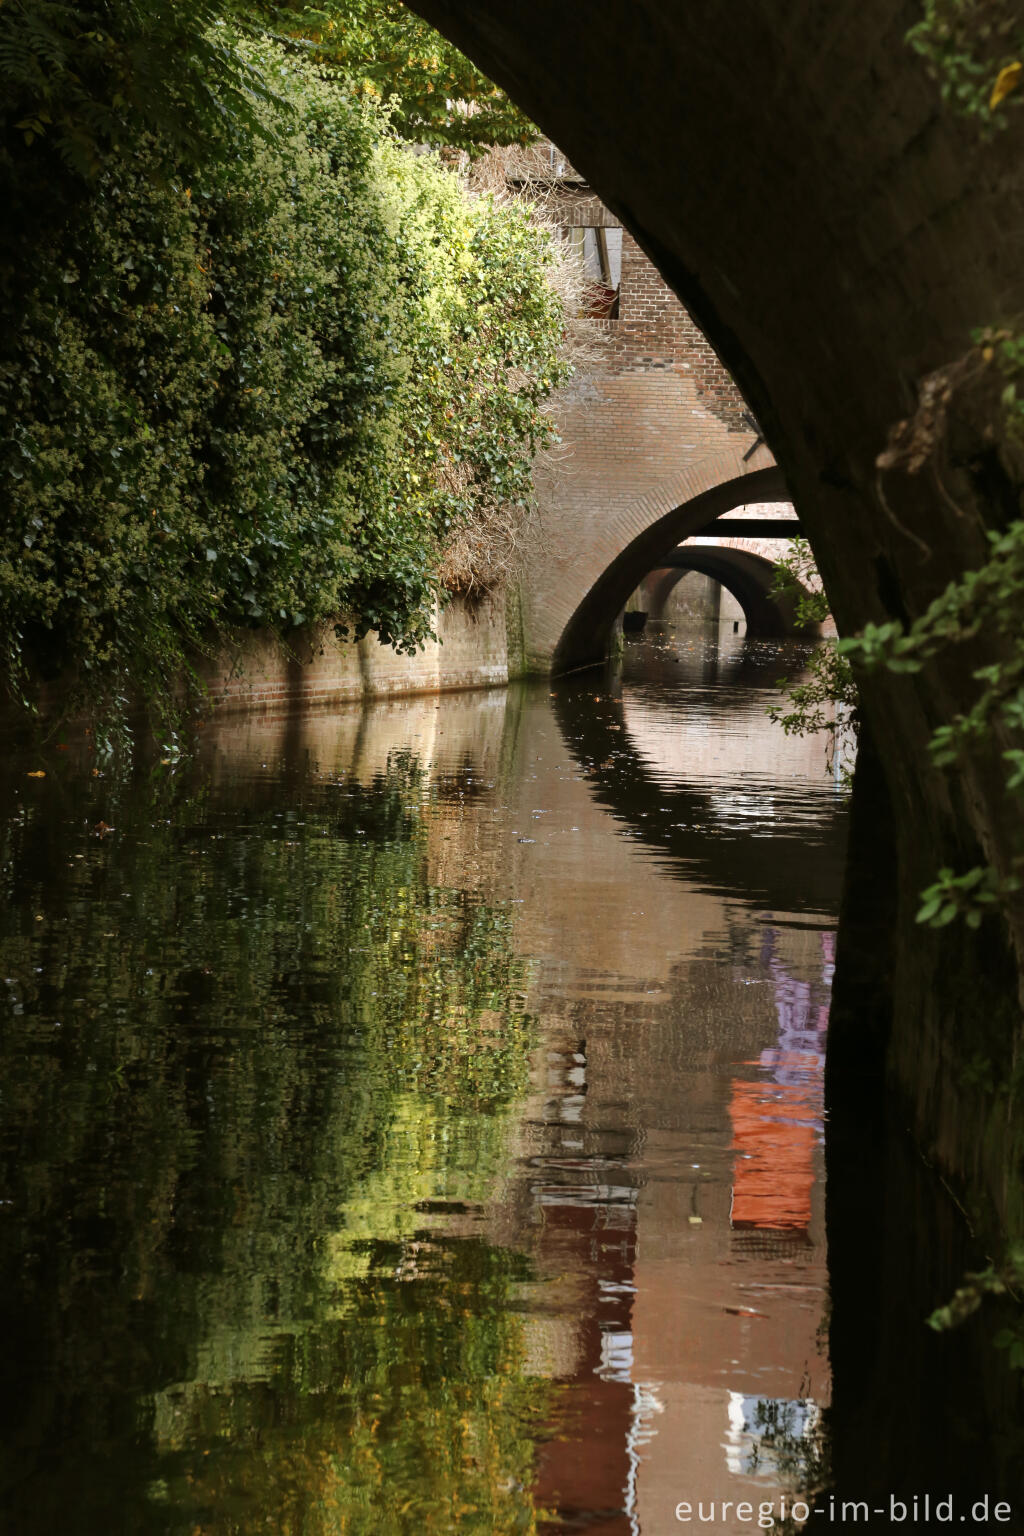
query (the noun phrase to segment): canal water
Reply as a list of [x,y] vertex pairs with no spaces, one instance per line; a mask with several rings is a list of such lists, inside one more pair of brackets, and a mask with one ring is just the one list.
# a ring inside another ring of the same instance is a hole
[[716,1531],[757,1528],[736,1506],[768,1507],[776,1521],[826,1479],[830,1381],[823,1175],[822,1069],[847,805],[818,740],[789,739],[765,716],[780,674],[798,672],[807,652],[794,645],[661,632],[629,646],[619,667],[544,684],[205,727],[189,756],[141,752],[127,780],[100,766],[76,738],[4,764],[0,1266],[5,1331],[0,1402],[0,1529],[24,1536],[373,1536],[546,1531],[658,1536],[681,1529],[676,1506],[717,1504]]

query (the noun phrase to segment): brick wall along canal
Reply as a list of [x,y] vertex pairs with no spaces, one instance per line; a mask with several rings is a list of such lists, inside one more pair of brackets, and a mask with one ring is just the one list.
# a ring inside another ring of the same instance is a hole
[[667,1534],[679,1501],[792,1499],[819,1476],[828,1396],[821,1072],[844,838],[844,801],[823,771],[822,743],[789,740],[765,720],[766,689],[794,660],[777,645],[730,642],[720,651],[693,637],[628,647],[624,671],[547,685],[207,727],[187,763],[139,762],[130,784],[92,773],[87,757],[50,751],[44,780],[8,763],[4,839],[2,1142],[3,1528],[24,1535],[143,1536],[544,1531]]

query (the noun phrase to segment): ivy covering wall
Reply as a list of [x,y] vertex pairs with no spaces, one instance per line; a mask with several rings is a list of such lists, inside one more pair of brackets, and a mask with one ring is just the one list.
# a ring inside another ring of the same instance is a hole
[[196,650],[245,625],[270,626],[286,636],[296,625],[335,622],[354,636],[374,629],[383,642],[413,650],[429,633],[441,558],[454,530],[502,503],[529,500],[531,457],[552,435],[543,400],[564,375],[562,307],[545,277],[554,256],[547,238],[514,206],[469,196],[455,174],[397,141],[381,114],[310,65],[264,41],[241,52],[262,87],[231,136],[232,153],[189,157],[152,131],[110,153],[7,290],[0,356],[0,480],[6,511],[0,530],[0,625],[6,682],[24,693],[33,674],[76,674],[90,699],[112,697],[127,683],[155,698],[167,693]]

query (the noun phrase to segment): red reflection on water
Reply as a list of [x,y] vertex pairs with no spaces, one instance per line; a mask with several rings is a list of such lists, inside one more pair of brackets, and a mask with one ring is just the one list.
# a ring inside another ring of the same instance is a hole
[[734,1227],[754,1227],[788,1231],[808,1229],[811,1217],[811,1193],[814,1181],[814,1153],[820,1130],[820,1104],[809,1103],[807,1091],[795,1086],[734,1080],[730,1105],[734,1149],[740,1154],[735,1165],[731,1220]]
[[779,1030],[778,1045],[763,1052],[757,1064],[769,1080],[733,1080],[730,1111],[736,1157],[731,1217],[734,1227],[806,1233],[810,1225],[815,1151],[823,1132],[823,1092],[824,1048],[828,1014],[827,996],[834,963],[834,934],[821,934],[823,971],[819,988],[790,976],[775,955],[776,934],[769,928],[765,935],[763,958],[774,984]]
[[[566,1387],[550,1439],[540,1446],[533,1492],[536,1506],[548,1514],[537,1523],[544,1536],[566,1536],[585,1529],[592,1536],[631,1536],[634,1527],[624,1506],[630,1474],[628,1445],[634,1406],[634,1391],[630,1378],[632,1351],[631,1318],[636,1234],[633,1208],[610,1210],[583,1201],[574,1205],[556,1185],[546,1198],[543,1252],[581,1280],[581,1309],[578,1322],[576,1359],[570,1372],[555,1376]],[[620,1361],[609,1343],[627,1346]]]

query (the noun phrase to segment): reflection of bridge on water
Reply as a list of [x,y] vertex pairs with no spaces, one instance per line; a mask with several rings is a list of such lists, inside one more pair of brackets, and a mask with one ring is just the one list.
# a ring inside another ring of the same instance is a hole
[[[441,785],[446,812],[430,825],[431,881],[531,894],[517,931],[538,977],[528,1005],[543,1022],[542,1089],[524,1128],[515,1224],[495,1234],[529,1249],[541,1278],[521,1300],[528,1374],[550,1377],[560,1409],[540,1447],[534,1492],[537,1506],[557,1510],[562,1527],[620,1536],[658,1529],[655,1513],[680,1475],[680,1448],[717,1498],[735,1495],[733,1477],[771,1477],[771,1453],[758,1426],[782,1415],[812,1425],[807,1399],[825,1401],[825,1371],[813,1349],[823,1275],[820,1196],[810,1245],[801,1233],[730,1228],[730,1193],[737,1161],[729,1112],[733,1078],[759,1075],[734,1065],[780,1046],[779,999],[791,1001],[796,1022],[801,998],[772,975],[750,905],[772,909],[777,962],[787,976],[815,975],[815,920],[785,924],[798,883],[792,863],[809,848],[783,808],[762,798],[763,820],[729,818],[727,791],[706,748],[713,709],[728,701],[737,723],[770,737],[757,682],[772,683],[779,668],[746,643],[705,659],[686,688],[691,771],[669,753],[675,726],[660,732],[640,680],[627,682],[622,699],[580,693],[577,716],[557,714],[568,753],[551,718],[575,687],[462,695],[437,710],[429,703],[393,702],[365,712],[307,718],[286,744],[296,780],[311,753],[324,766],[335,752],[347,771],[324,774],[322,793],[334,800],[336,781],[368,783],[410,749]],[[660,895],[658,916],[622,927],[631,937],[616,950],[608,935],[628,885],[647,872]],[[491,820],[491,793],[514,749],[530,767],[499,837]],[[743,1017],[726,1057],[695,1087],[687,1057],[708,1051],[723,1014]],[[747,915],[735,923],[736,962],[720,964],[708,938],[741,907]],[[250,721],[236,725],[256,763],[273,754],[265,733],[289,727]],[[394,836],[390,822],[372,822],[362,794],[340,797],[358,830]],[[837,804],[810,760],[792,762],[799,784],[817,783],[828,818]],[[437,1218],[427,1211],[420,1225],[450,1222],[471,1237],[481,1230],[476,1214]],[[692,879],[675,882],[642,862],[674,865],[679,853]],[[678,683],[682,667],[647,647],[653,668]],[[828,862],[816,846],[811,856],[824,889]],[[787,1285],[763,1294],[758,1285],[782,1278]],[[693,1198],[704,1225],[688,1225]],[[704,1158],[708,1182],[690,1168]],[[750,1319],[744,1306],[771,1314]]]
[[[774,779],[770,786],[753,771],[744,785],[743,775],[716,776],[701,759],[708,748],[702,709],[721,711],[728,680],[722,679],[703,700],[700,689],[688,688],[677,727],[684,746],[676,746],[677,723],[661,727],[644,714],[642,693],[625,691],[622,697],[590,694],[581,682],[566,679],[552,700],[567,745],[587,776],[596,800],[626,825],[637,840],[663,856],[703,888],[787,912],[827,912],[841,880],[846,808],[823,788],[819,814],[806,802],[809,783],[823,780],[824,757],[819,743],[780,738],[780,747],[803,770],[794,774],[792,795]],[[748,642],[736,648],[726,666],[736,684],[776,682],[779,664],[776,651],[759,658]],[[743,715],[763,717],[763,696],[745,686],[735,688],[736,741],[742,734]]]
[[[642,670],[621,685],[565,679],[554,692],[552,706],[579,775],[558,768],[568,807],[586,797],[595,811],[611,813],[624,861],[636,850],[656,862],[658,883],[678,868],[680,892],[715,892],[717,912],[687,959],[669,965],[655,990],[648,961],[573,948],[574,922],[559,921],[551,966],[531,1003],[547,1022],[546,1101],[531,1140],[530,1179],[544,1272],[556,1273],[573,1326],[567,1330],[553,1307],[528,1325],[565,1391],[552,1439],[541,1450],[535,1498],[558,1513],[557,1529],[589,1528],[617,1536],[658,1528],[658,1512],[689,1491],[678,1486],[682,1468],[700,1468],[704,1497],[736,1495],[736,1477],[769,1492],[778,1476],[772,1436],[783,1429],[791,1446],[812,1446],[828,1390],[828,1368],[817,1342],[825,1264],[821,1175],[823,1037],[831,967],[831,914],[838,876],[837,801],[824,777],[820,746],[778,739],[789,798],[765,775],[765,689],[779,674],[778,650],[745,642],[690,664],[645,644]],[[734,1047],[716,1041],[723,1005],[741,1019]],[[676,683],[680,709],[666,712],[660,673]],[[679,902],[680,946],[689,949],[687,897]],[[728,762],[715,760],[712,736],[728,739]],[[646,1107],[634,1134],[632,1106],[639,1096]],[[740,746],[752,727],[761,753]],[[743,816],[729,810],[737,793],[745,802]]]

